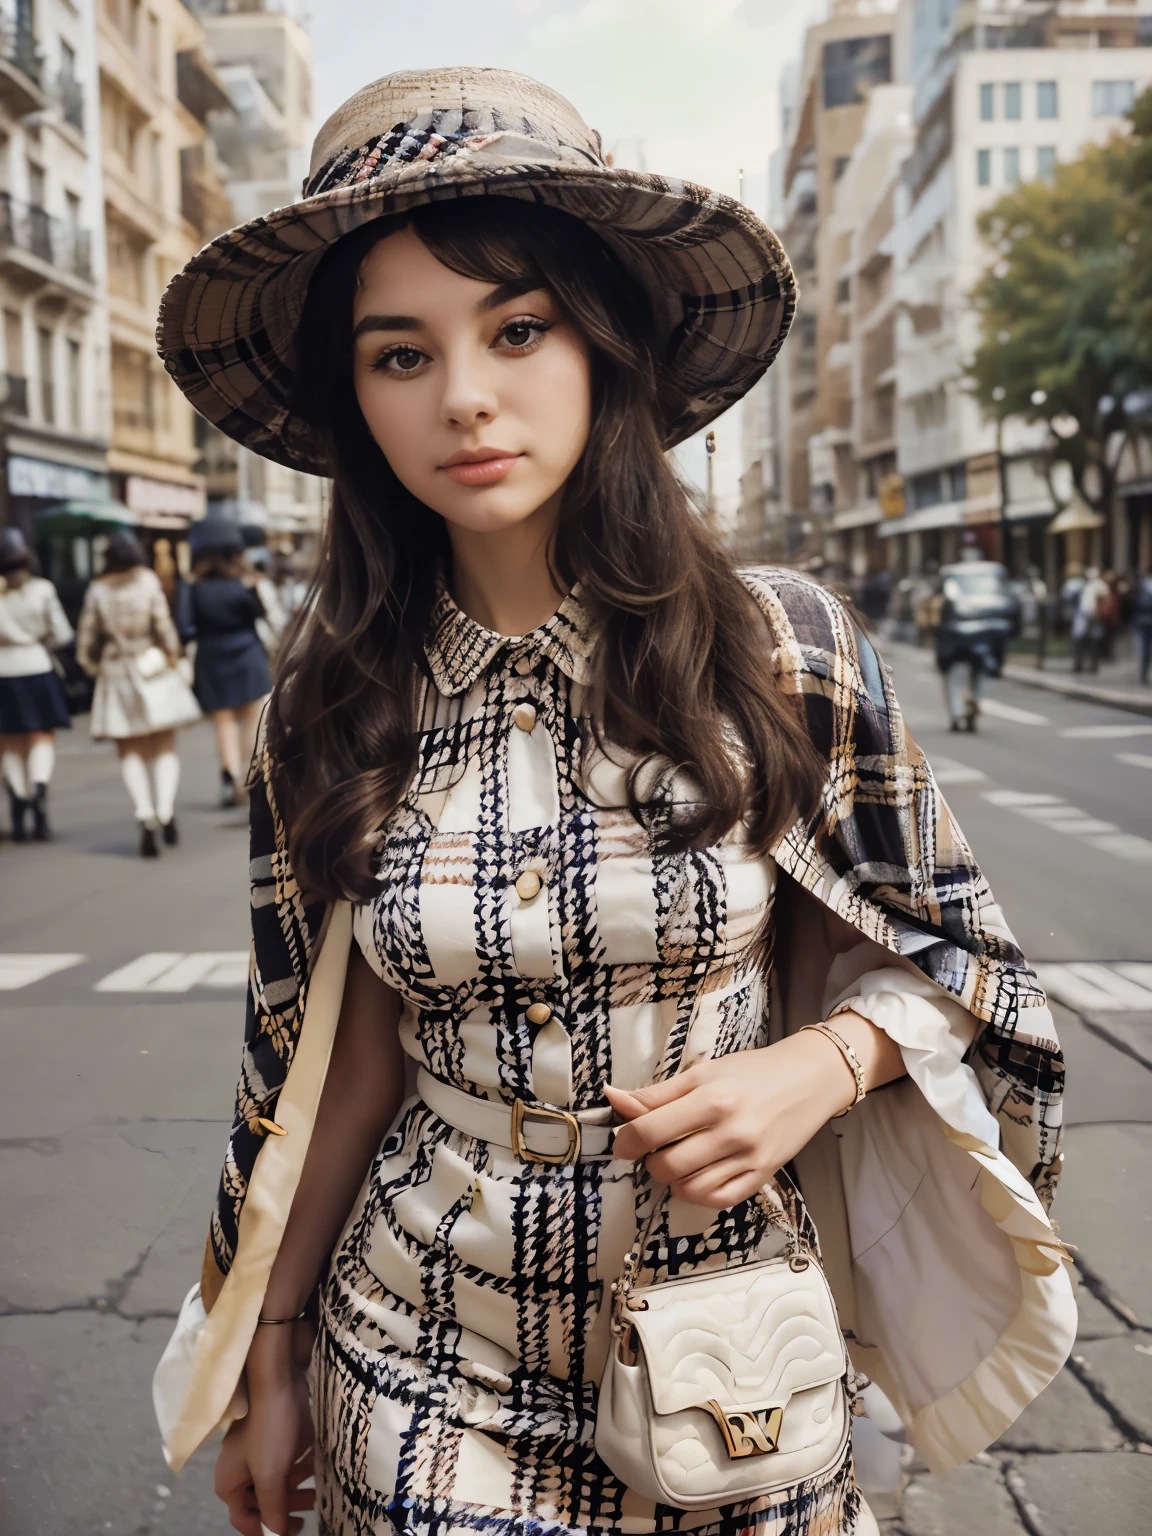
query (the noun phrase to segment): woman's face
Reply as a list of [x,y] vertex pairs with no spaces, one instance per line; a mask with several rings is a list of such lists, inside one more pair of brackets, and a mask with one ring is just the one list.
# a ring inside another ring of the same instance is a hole
[[544,507],[555,512],[561,489],[582,455],[590,429],[591,381],[588,348],[546,289],[525,290],[523,284],[494,285],[458,274],[440,263],[409,226],[378,242],[362,263],[353,311],[355,392],[370,432],[404,487],[452,525],[478,533],[494,532],[525,521]]

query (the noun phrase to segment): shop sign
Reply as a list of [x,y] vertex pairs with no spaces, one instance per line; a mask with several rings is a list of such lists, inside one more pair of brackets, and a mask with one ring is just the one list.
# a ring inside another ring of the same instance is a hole
[[878,497],[884,518],[902,517],[905,513],[906,508],[904,476],[896,473],[889,473],[881,478],[877,488]]
[[107,500],[111,494],[108,475],[78,466],[62,464],[12,454],[7,461],[7,481],[9,493],[15,496],[26,496],[56,501],[96,499]]
[[204,487],[160,481],[137,475],[128,475],[125,481],[124,499],[127,506],[142,519],[157,517],[193,520],[204,517],[207,510],[207,497]]

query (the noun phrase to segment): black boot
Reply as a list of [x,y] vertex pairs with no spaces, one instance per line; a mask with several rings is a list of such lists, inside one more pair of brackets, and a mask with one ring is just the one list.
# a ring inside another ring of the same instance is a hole
[[152,824],[144,821],[141,825],[141,831],[139,852],[142,858],[159,858],[159,847],[156,837],[156,827]]
[[220,802],[221,808],[231,808],[240,803],[234,778],[229,770],[221,769],[221,793]]
[[47,791],[48,787],[45,783],[34,786],[31,804],[33,819],[33,840],[44,842],[52,839],[52,833],[47,816]]
[[10,807],[11,827],[11,837],[13,842],[25,842],[27,838],[25,823],[26,816],[31,806],[31,802],[16,795],[10,785],[7,787]]
[[163,842],[168,846],[176,846],[179,840],[178,829],[174,816],[169,821],[160,823]]

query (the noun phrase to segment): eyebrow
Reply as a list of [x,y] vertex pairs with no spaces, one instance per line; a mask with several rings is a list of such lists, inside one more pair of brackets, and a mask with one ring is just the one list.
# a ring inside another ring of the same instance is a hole
[[[486,314],[508,302],[529,293],[538,291],[544,286],[536,277],[526,276],[509,280],[497,286],[477,304],[475,312],[479,315]],[[416,316],[399,314],[370,314],[361,318],[354,328],[353,340],[370,331],[417,331],[424,325]]]

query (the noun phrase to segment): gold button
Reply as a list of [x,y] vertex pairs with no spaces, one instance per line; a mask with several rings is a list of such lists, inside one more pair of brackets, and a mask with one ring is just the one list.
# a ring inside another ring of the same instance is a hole
[[552,1015],[551,1007],[541,1001],[530,1004],[526,1011],[526,1017],[529,1023],[535,1025],[542,1025],[548,1022]]
[[514,724],[521,730],[525,732],[531,732],[536,724],[537,712],[533,704],[525,702],[514,707],[512,716]]
[[285,1136],[287,1133],[285,1129],[274,1121],[268,1118],[262,1117],[256,1117],[255,1123],[269,1133],[279,1136]]
[[515,889],[522,900],[530,900],[538,894],[542,887],[542,881],[540,876],[535,870],[524,870],[515,881]]

